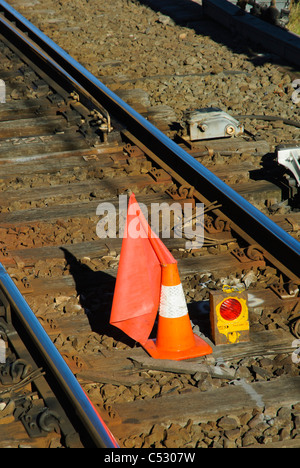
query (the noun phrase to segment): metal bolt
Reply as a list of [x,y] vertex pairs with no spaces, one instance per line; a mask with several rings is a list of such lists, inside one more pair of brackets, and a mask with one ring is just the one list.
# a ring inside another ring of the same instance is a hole
[[231,125],[230,125],[226,127],[226,133],[231,136],[235,134],[235,128]]
[[206,132],[208,129],[208,125],[206,124],[198,124],[198,128],[203,132]]

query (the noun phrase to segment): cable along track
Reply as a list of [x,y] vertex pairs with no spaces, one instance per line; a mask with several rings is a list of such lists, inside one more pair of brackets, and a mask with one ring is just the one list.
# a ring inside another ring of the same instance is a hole
[[[14,83],[15,73],[7,73],[8,88],[13,84],[10,96],[16,98],[2,105],[10,120],[19,104],[24,123],[33,115],[39,115],[39,130],[29,122],[14,130],[9,124],[1,152],[5,185],[1,205],[0,225],[3,245],[1,258],[51,338],[94,403],[99,407],[105,406],[104,417],[108,425],[125,446],[144,444],[155,431],[159,432],[154,443],[172,446],[172,429],[178,424],[184,428],[185,442],[197,445],[204,430],[203,424],[217,420],[222,432],[222,417],[234,413],[240,417],[246,413],[250,420],[258,413],[266,425],[279,408],[290,407],[290,436],[297,437],[297,427],[292,425],[299,413],[299,373],[296,365],[289,364],[294,347],[287,320],[297,317],[299,304],[297,288],[299,281],[299,243],[225,184],[190,155],[143,118],[5,3],[1,2],[1,21],[4,45],[1,53],[15,63],[19,79]],[[165,242],[179,260],[179,267],[190,303],[192,321],[207,331],[207,311],[199,318],[196,305],[207,298],[208,286],[214,287],[234,272],[239,281],[252,271],[259,271],[263,288],[248,289],[252,299],[252,342],[231,348],[215,347],[213,357],[190,363],[161,363],[146,359],[145,353],[107,324],[122,239],[98,239],[96,235],[96,209],[100,202],[109,201],[118,206],[118,195],[133,189],[139,200],[149,206],[151,202],[194,200],[204,202],[207,210],[206,237],[208,244],[201,252],[184,252],[185,239],[170,239]],[[113,131],[99,125],[99,113],[103,113],[108,112]],[[21,41],[23,45],[23,60],[28,64],[20,66],[14,55]],[[218,379],[215,372],[224,360],[230,364]],[[267,373],[263,373],[261,360],[269,356]],[[249,393],[261,396],[259,401],[249,397]],[[29,78],[27,85],[22,84],[23,77]],[[271,280],[272,289],[265,288]],[[238,403],[232,407],[232,399]],[[211,427],[217,429],[216,421]]]

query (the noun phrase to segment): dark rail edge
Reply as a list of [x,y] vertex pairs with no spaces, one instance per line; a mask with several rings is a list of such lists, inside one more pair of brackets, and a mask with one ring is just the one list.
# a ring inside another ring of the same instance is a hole
[[99,414],[95,409],[79,383],[62,357],[38,320],[2,264],[0,264],[0,289],[2,290],[22,325],[41,354],[43,359],[59,384],[62,391],[69,401],[74,410],[79,417],[91,439],[97,448],[119,448],[118,444]]
[[270,24],[242,10],[238,7],[226,0],[202,0],[203,14],[207,16],[252,42],[262,46],[267,50],[281,57],[287,61],[297,66],[300,66],[300,37],[293,33]]
[[35,59],[48,73],[53,73],[61,79],[71,91],[75,89],[84,98],[89,94],[112,114],[117,115],[119,120],[125,122],[128,130],[133,134],[154,153],[159,155],[162,160],[174,171],[178,173],[210,201],[217,200],[222,204],[222,210],[234,224],[234,229],[239,235],[244,235],[253,242],[260,245],[269,261],[274,264],[289,278],[299,283],[299,265],[300,243],[277,225],[190,155],[129,106],[61,48],[4,1],[0,0],[0,22],[4,34],[8,35],[10,41],[18,45],[23,40],[29,48],[30,61]]

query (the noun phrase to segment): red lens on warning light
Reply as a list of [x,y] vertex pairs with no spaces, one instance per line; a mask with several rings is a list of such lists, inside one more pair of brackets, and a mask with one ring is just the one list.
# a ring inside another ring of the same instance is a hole
[[242,311],[242,306],[240,302],[236,299],[230,298],[224,301],[221,305],[220,310],[220,314],[222,318],[228,321],[232,321],[238,318],[240,315]]

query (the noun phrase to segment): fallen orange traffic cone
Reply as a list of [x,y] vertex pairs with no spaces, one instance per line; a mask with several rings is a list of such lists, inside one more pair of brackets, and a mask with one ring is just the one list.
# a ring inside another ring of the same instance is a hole
[[162,264],[162,277],[157,336],[156,340],[148,340],[143,346],[153,358],[160,359],[183,360],[211,354],[213,349],[202,339],[193,333],[183,289],[178,271],[177,262],[176,263],[166,264]]

